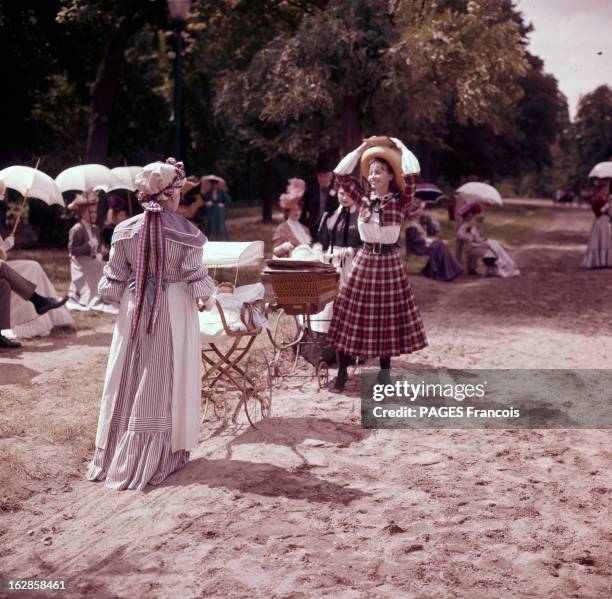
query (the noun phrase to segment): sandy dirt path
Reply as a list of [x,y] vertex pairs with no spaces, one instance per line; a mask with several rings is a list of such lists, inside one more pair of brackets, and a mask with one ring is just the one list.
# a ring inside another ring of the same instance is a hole
[[[21,511],[1,514],[1,576],[68,579],[70,597],[328,597],[339,598],[366,597],[607,597],[611,596],[612,436],[609,431],[369,431],[360,429],[358,382],[353,380],[343,398],[315,390],[314,383],[296,391],[275,392],[274,415],[259,431],[248,429],[207,430],[190,463],[162,485],[143,492],[114,492],[65,473],[85,466],[56,460],[43,429],[33,434],[26,420],[14,426],[22,432],[1,440],[5,449],[49,452],[46,473],[55,472],[56,480],[24,500]],[[557,210],[548,227],[512,251],[524,275],[508,280],[465,277],[449,285],[412,277],[431,346],[413,358],[394,361],[394,367],[517,368],[610,368],[612,325],[609,315],[612,273],[577,270],[592,218],[585,210]],[[82,422],[73,438],[92,441],[101,382],[112,326],[103,319],[93,332],[49,342],[47,351],[25,351],[12,359],[0,358],[0,375],[13,377],[5,389],[12,394],[2,410],[18,401],[29,401],[36,419],[53,410],[60,392],[75,393],[70,381],[79,379],[81,394],[97,398],[88,403],[74,400],[65,423]],[[39,450],[26,440],[37,433],[42,439]]]

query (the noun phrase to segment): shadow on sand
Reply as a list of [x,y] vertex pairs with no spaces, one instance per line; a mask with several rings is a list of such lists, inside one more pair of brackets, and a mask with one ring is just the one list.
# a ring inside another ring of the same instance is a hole
[[[289,499],[304,500],[315,503],[333,503],[346,505],[355,500],[365,497],[367,493],[316,477],[305,466],[289,470],[270,464],[228,459],[208,460],[204,458],[199,458],[188,463],[184,468],[167,479],[160,487],[172,487],[202,485],[212,488],[219,488],[271,497],[285,497]],[[145,493],[153,491],[155,487],[145,489]]]

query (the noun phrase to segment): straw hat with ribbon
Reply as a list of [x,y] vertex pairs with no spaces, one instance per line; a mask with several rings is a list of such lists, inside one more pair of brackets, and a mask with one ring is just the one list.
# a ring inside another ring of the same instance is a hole
[[360,171],[363,178],[368,179],[370,166],[373,161],[377,159],[381,159],[388,163],[392,170],[394,175],[394,181],[399,189],[403,190],[405,186],[403,175],[401,159],[401,154],[392,141],[384,137],[376,138],[376,144],[366,149],[363,153],[360,160]]
[[[155,325],[161,301],[161,295],[164,277],[165,253],[165,238],[162,220],[163,205],[180,192],[185,180],[184,164],[169,157],[165,163],[159,162],[148,164],[135,178],[135,185],[138,191],[138,199],[144,209],[144,222],[140,231],[135,272],[135,310],[132,320],[130,337],[134,338],[138,327],[147,287],[154,284],[154,293],[149,320],[147,326],[147,334],[151,334]],[[152,255],[153,273],[148,272],[150,255]]]
[[78,210],[82,206],[84,206],[99,203],[98,191],[88,191],[86,192],[81,192],[76,194],[74,199],[70,204],[66,207],[71,210]]
[[201,184],[201,178],[193,175],[191,175],[185,180],[181,190],[181,194],[185,194]]

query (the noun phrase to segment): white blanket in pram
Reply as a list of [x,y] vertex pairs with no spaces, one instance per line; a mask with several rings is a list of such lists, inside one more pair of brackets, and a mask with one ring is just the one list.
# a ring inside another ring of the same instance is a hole
[[[263,299],[265,291],[262,282],[238,287],[232,293],[222,292],[215,297],[221,305],[228,328],[235,332],[248,330],[245,324],[241,319],[241,312],[243,303]],[[226,337],[219,310],[216,304],[209,310],[199,313],[199,322],[202,342],[218,341]],[[253,315],[254,325],[267,328],[267,321],[260,309],[256,307]]]

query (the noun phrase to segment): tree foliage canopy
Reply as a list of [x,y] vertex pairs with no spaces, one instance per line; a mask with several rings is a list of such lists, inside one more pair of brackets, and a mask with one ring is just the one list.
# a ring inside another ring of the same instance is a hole
[[[231,181],[236,197],[272,197],[286,175],[306,175],[322,151],[349,151],[366,134],[390,134],[402,138],[417,151],[426,177],[456,184],[470,174],[491,180],[522,179],[531,172],[548,186],[577,159],[590,164],[612,155],[612,133],[609,120],[612,91],[605,86],[583,98],[575,126],[568,121],[567,104],[552,76],[545,73],[541,59],[526,52],[528,25],[510,0],[194,0],[189,20],[181,33],[184,51],[184,158],[192,172],[221,172]],[[5,59],[0,66],[4,81],[11,84],[2,116],[3,142],[0,159],[5,164],[34,161],[43,155],[45,168],[52,173],[87,158],[94,141],[108,164],[139,163],[168,154],[172,145],[174,59],[173,28],[165,0],[25,0],[18,3],[0,0],[0,32],[5,42]]]

